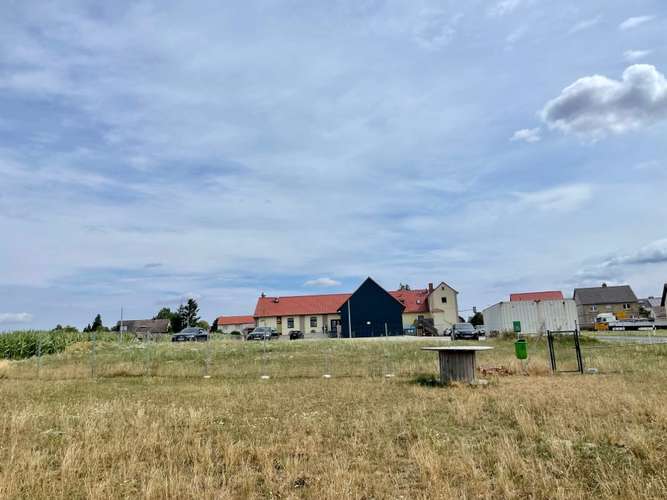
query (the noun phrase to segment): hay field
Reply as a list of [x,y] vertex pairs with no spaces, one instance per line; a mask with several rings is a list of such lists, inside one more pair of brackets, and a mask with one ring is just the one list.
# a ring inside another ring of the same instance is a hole
[[[93,363],[89,341],[71,345],[64,352],[20,361],[0,361],[0,498],[456,498],[665,498],[667,492],[667,346],[628,346],[609,348],[585,341],[584,357],[599,368],[598,375],[549,375],[544,342],[531,342],[527,375],[513,358],[511,341],[487,341],[496,349],[479,357],[481,366],[506,366],[510,375],[487,375],[488,385],[439,387],[432,382],[436,369],[435,355],[418,349],[436,341],[307,341],[270,343],[266,355],[262,345],[221,340],[201,345],[97,343]],[[570,356],[569,348],[563,346],[563,356]]]

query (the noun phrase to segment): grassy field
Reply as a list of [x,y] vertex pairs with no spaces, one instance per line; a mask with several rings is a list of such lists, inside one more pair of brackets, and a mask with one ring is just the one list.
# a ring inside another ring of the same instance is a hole
[[[667,346],[608,346],[585,340],[584,360],[599,369],[598,375],[549,374],[545,343],[533,341],[529,346],[531,356],[526,373],[514,358],[512,342],[503,340],[487,341],[496,349],[480,355],[479,364],[486,367],[504,366],[509,375],[487,375],[488,385],[439,387],[433,380],[437,367],[434,354],[418,350],[436,340],[412,341],[275,341],[265,355],[262,345],[232,341],[187,345],[99,342],[93,359],[91,342],[73,343],[61,353],[23,360],[0,361],[0,498],[436,498],[590,498],[665,498],[667,490]],[[560,344],[559,356],[565,368],[573,363],[571,348]]]

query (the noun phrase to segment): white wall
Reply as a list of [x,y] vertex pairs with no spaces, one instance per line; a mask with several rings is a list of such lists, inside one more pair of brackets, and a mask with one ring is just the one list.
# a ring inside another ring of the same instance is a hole
[[526,301],[508,302],[501,302],[483,310],[484,323],[488,331],[495,332],[513,332],[513,321],[521,321],[522,333],[531,334],[546,333],[546,330],[574,330],[577,324],[578,316],[575,302],[571,299],[563,300]]

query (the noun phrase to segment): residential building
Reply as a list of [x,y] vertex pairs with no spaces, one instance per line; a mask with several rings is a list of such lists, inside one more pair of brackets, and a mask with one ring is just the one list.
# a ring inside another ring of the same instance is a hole
[[249,315],[242,316],[220,316],[214,321],[218,332],[223,333],[228,333],[237,332],[242,333],[244,329],[253,328],[255,327],[255,320],[253,316]]
[[397,298],[385,290],[369,276],[355,292],[348,297],[338,310],[341,318],[341,327],[340,336],[347,338],[403,335],[403,325],[402,314],[406,306]]
[[639,299],[639,304],[642,309],[641,314],[646,316],[651,319],[656,320],[663,320],[667,319],[665,312],[665,307],[661,305],[661,297],[648,296],[650,297],[643,299]]
[[[340,332],[341,318],[339,310],[352,294],[348,293],[328,294],[276,297],[263,295],[257,300],[254,316],[258,326],[267,326],[277,329],[281,334],[286,334],[293,330],[299,330],[305,333]],[[435,287],[431,284],[425,289],[413,289],[403,285],[399,290],[389,292],[404,308],[402,314],[402,324],[404,328],[411,326],[419,319],[432,319],[435,327],[441,332],[448,328],[458,320],[458,305],[457,298],[458,292],[444,282]]]
[[140,334],[164,334],[169,333],[170,327],[170,323],[169,319],[154,319],[152,320],[128,320],[118,321],[117,326],[118,331],[123,332],[128,332]]
[[637,298],[631,287],[626,285],[620,286],[608,286],[603,283],[601,287],[581,288],[575,289],[573,297],[576,303],[580,327],[586,329],[593,329],[598,314],[605,313],[613,313],[617,319],[621,320],[628,319],[639,319],[640,315],[640,306]]

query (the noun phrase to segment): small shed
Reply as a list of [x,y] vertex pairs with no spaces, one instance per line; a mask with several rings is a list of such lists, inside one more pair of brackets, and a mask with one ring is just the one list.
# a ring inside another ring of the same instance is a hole
[[339,309],[341,320],[341,337],[375,337],[388,335],[392,336],[403,334],[402,314],[405,307],[402,303],[369,277],[359,287],[343,304]]

